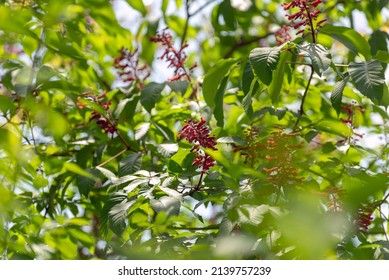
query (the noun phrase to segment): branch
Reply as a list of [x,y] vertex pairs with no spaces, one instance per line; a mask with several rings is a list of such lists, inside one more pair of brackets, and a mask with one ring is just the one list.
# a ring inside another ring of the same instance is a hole
[[231,57],[234,52],[240,48],[251,44],[258,41],[266,38],[274,34],[275,33],[269,33],[262,36],[257,36],[247,40],[243,40],[241,39],[223,56],[224,59]]
[[299,116],[294,126],[294,129],[296,129],[299,122],[301,118],[304,113],[304,109],[303,108],[307,94],[314,74],[314,70],[312,65],[308,65],[311,69],[311,73],[306,87],[304,92],[300,107],[299,114]]
[[206,7],[214,2],[219,1],[217,0],[208,0],[208,1],[198,8],[197,10],[190,14],[191,17],[194,16],[200,12]]
[[115,159],[124,153],[128,151],[128,148],[127,148],[123,150],[118,153],[102,163],[101,162],[98,166],[97,164],[97,167],[101,167],[105,165],[111,161]]
[[187,33],[189,25],[189,21],[192,15],[189,12],[190,4],[190,0],[186,0],[186,19],[184,27],[183,32],[181,39],[181,47],[185,44]]

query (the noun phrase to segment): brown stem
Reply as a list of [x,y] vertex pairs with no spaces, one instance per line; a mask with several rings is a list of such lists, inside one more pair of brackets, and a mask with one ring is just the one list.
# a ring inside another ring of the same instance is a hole
[[304,92],[300,107],[299,114],[299,116],[294,126],[294,129],[296,129],[299,122],[301,118],[304,113],[304,109],[303,108],[310,85],[311,82],[314,74],[314,70],[312,65],[309,65],[311,69],[311,73],[306,87]]
[[251,44],[258,41],[262,39],[264,39],[274,34],[275,33],[269,33],[262,36],[257,36],[247,40],[240,40],[223,56],[224,59],[231,57],[234,52],[240,48]]
[[206,7],[216,1],[218,0],[208,0],[208,1],[198,8],[197,10],[190,14],[190,16],[194,16],[200,12]]
[[316,40],[315,31],[312,18],[310,12],[310,11],[307,5],[305,4],[304,4],[308,19],[309,19],[310,27],[311,29],[312,41],[315,45],[316,44]]
[[190,5],[189,0],[186,0],[186,19],[184,27],[183,32],[181,39],[181,47],[185,44],[187,33],[189,25],[189,21],[192,15],[189,12]]
[[126,148],[107,160],[102,163],[101,162],[98,166],[97,164],[97,167],[101,167],[105,165],[111,161],[115,159],[124,153],[128,151],[128,148]]

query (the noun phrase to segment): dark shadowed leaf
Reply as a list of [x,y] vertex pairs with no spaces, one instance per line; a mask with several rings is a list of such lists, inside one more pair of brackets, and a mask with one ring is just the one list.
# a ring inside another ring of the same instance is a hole
[[140,170],[142,162],[142,154],[138,153],[134,153],[136,154],[132,154],[122,159],[119,163],[119,171],[118,169],[119,176],[123,176],[132,174],[139,170]]
[[322,75],[323,71],[327,70],[331,64],[331,55],[327,49],[323,46],[319,44],[309,43],[298,47],[299,51],[303,53],[304,55],[308,55],[312,62],[313,67],[315,72],[320,76]]
[[364,95],[368,97],[373,100],[381,100],[383,95],[384,85],[385,82],[383,69],[381,64],[377,59],[360,62],[354,62],[350,63],[348,70],[353,81],[358,90]]
[[266,85],[270,85],[273,78],[273,72],[276,68],[278,63],[281,47],[275,47],[271,48],[269,47],[262,48],[256,48],[251,51],[249,56],[251,65],[257,77]]
[[180,200],[170,196],[164,196],[159,199],[152,199],[150,200],[150,204],[154,211],[159,212],[165,212],[169,218],[170,215],[171,216],[175,216],[179,214],[181,205]]
[[281,94],[281,90],[283,85],[284,77],[285,67],[292,56],[290,52],[283,52],[280,57],[279,62],[275,71],[273,71],[273,78],[271,84],[269,85],[268,92],[274,105],[278,105]]
[[157,102],[161,95],[161,93],[165,86],[165,83],[157,83],[153,82],[149,84],[148,84],[142,89],[141,94],[140,101],[144,108],[149,112],[153,109],[156,102]]
[[336,111],[338,115],[340,114],[343,91],[350,77],[347,73],[342,80],[336,83],[333,91],[331,95],[331,102],[333,107]]

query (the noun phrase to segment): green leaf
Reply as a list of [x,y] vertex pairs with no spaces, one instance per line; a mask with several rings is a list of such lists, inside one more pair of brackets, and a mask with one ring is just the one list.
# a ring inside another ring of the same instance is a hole
[[[251,119],[253,114],[252,102],[252,98],[251,94],[253,94],[250,92],[243,98],[242,103],[243,107],[247,116]],[[256,81],[254,80],[253,82],[255,83]]]
[[[111,211],[115,205],[118,205],[126,203],[128,199],[126,193],[116,192],[111,195],[108,200],[104,205],[101,211],[100,222],[100,230],[103,236],[107,236],[109,228],[111,228],[113,220],[111,217],[115,215],[114,222],[115,220],[115,226],[113,226],[114,232],[120,234],[124,231],[125,227],[125,221],[123,218],[123,212],[127,213],[128,208],[123,211],[123,208],[116,208],[112,213]],[[128,206],[124,207],[125,208]]]
[[388,176],[382,174],[370,175],[362,172],[353,176],[343,175],[343,182],[342,187],[347,191],[347,195],[344,200],[352,207],[359,207],[361,203],[365,203],[368,202],[369,198],[377,193],[387,191],[387,186],[389,182]]
[[126,175],[117,179],[112,180],[111,188],[112,187],[118,186],[127,182],[132,181],[139,178],[138,176],[130,175]]
[[382,99],[384,87],[383,86],[385,82],[383,69],[381,63],[377,60],[374,59],[363,62],[350,63],[348,70],[355,85],[358,90],[364,95],[368,97],[373,100],[375,99],[379,101]]
[[384,85],[383,97],[382,98],[380,102],[379,101],[379,105],[381,105],[385,107],[385,108],[389,107],[389,90],[387,85]]
[[161,212],[165,212],[169,218],[171,216],[176,216],[179,214],[181,205],[180,200],[173,197],[168,196],[164,196],[157,200],[155,199],[150,199],[150,205],[153,209],[155,211],[158,213]]
[[298,46],[299,51],[309,56],[312,62],[313,67],[315,72],[320,76],[322,75],[323,71],[327,70],[331,64],[331,55],[327,49],[323,46],[319,44],[310,43],[302,46]]
[[187,91],[189,84],[189,82],[185,80],[175,80],[177,81],[169,82],[166,84],[175,92],[183,94]]
[[158,83],[152,82],[148,84],[142,89],[141,94],[140,101],[144,108],[149,112],[151,112],[151,111],[160,97],[161,93],[165,87],[165,83]]
[[4,113],[5,115],[8,111],[9,112],[12,114],[15,110],[15,106],[11,98],[7,96],[3,95],[0,95],[0,111]]
[[147,178],[138,178],[140,179],[136,179],[132,181],[127,186],[123,188],[126,192],[132,192],[134,189],[143,184],[145,184],[149,182],[149,179]]
[[97,166],[96,169],[100,171],[106,178],[110,180],[110,181],[115,180],[117,179],[114,173],[109,170],[99,166]]
[[171,156],[178,151],[179,147],[178,144],[174,143],[165,143],[167,144],[163,144],[157,145],[157,151],[165,157],[169,157]]
[[174,160],[172,159],[170,159],[168,163],[168,169],[170,172],[177,173],[182,173],[183,171],[182,167]]
[[114,114],[115,118],[119,118],[119,120],[126,120],[124,121],[132,120],[133,117],[138,103],[141,97],[137,96],[133,96],[132,98],[126,98],[121,100],[117,106],[114,112]]
[[377,52],[375,56],[376,59],[384,63],[389,63],[389,52],[380,50],[378,51]]
[[208,72],[204,77],[203,88],[203,93],[205,101],[210,108],[212,109],[215,107],[217,90],[224,77],[225,77],[230,70],[232,66],[239,61],[235,59],[222,59],[217,62]]
[[338,115],[340,114],[343,91],[350,77],[348,74],[342,80],[336,83],[333,91],[331,95],[331,102],[333,107],[336,111]]
[[140,153],[136,153],[128,156],[124,158],[119,162],[119,166],[118,173],[120,177],[132,174],[139,170],[140,170],[142,162],[142,154]]
[[273,72],[276,68],[278,63],[281,47],[276,47],[270,48],[269,46],[264,48],[256,48],[251,51],[249,57],[252,68],[257,77],[266,85],[270,85],[272,81],[273,76]]
[[320,30],[321,33],[328,35],[337,40],[347,47],[349,49],[356,54],[362,54],[365,58],[367,60],[371,58],[371,53],[370,46],[364,37],[357,32],[353,29],[347,27],[330,25],[331,24],[327,24],[322,28]]
[[146,16],[147,14],[147,10],[142,0],[126,0],[127,3],[133,8],[138,11],[143,15],[141,16]]
[[174,141],[175,140],[174,133],[167,127],[159,123],[156,122],[152,124],[158,129],[158,130],[166,140]]
[[218,89],[217,90],[215,100],[215,107],[213,113],[217,121],[217,125],[222,128],[224,125],[224,111],[223,104],[224,106],[223,100],[224,102],[224,96],[228,81],[229,77],[229,75],[226,75],[223,79]]
[[241,80],[241,87],[243,91],[244,94],[248,94],[252,87],[252,82],[255,78],[253,71],[249,62],[247,62],[244,67]]
[[44,65],[39,69],[39,70],[36,77],[36,85],[39,85],[44,83],[52,78],[57,76],[57,74],[54,69],[48,66]]
[[95,187],[98,180],[99,172],[96,170],[88,169],[82,170],[87,173],[89,177],[78,174],[76,177],[76,183],[80,193],[86,197],[88,197],[89,192]]
[[72,162],[65,162],[64,164],[64,168],[69,171],[76,174],[96,181],[97,179],[94,175],[90,173],[90,172],[83,169],[76,164]]
[[273,78],[271,83],[269,86],[268,90],[268,94],[270,95],[273,105],[278,105],[279,100],[284,78],[285,67],[290,59],[292,55],[290,52],[283,52],[281,55],[278,65],[276,69],[273,73]]
[[339,120],[335,120],[327,119],[323,121],[322,121],[315,125],[315,128],[321,131],[332,133],[343,137],[350,134],[350,129],[343,123]]
[[150,123],[146,122],[148,123],[143,123],[139,126],[136,129],[135,136],[135,140],[139,140],[143,138],[147,133],[148,132],[150,127]]
[[160,191],[162,191],[169,196],[174,198],[178,200],[182,200],[182,194],[175,190],[171,188],[170,188],[175,180],[175,178],[173,177],[169,177],[164,180],[161,186],[158,187],[162,190]]
[[130,201],[123,203],[117,204],[112,207],[109,212],[109,217],[110,227],[113,232],[119,236],[121,236],[124,231],[126,227],[126,220],[128,211],[135,202],[136,201]]

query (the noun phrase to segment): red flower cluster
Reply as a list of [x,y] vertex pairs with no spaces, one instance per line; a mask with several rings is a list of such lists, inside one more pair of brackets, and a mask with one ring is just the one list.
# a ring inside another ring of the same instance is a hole
[[290,27],[288,26],[282,26],[275,34],[276,40],[279,46],[286,42],[291,40],[291,37],[289,33]]
[[373,220],[372,214],[374,210],[373,208],[369,207],[360,207],[357,212],[357,216],[354,222],[354,227],[355,225],[356,229],[362,232],[367,232],[368,228]]
[[[347,118],[340,118],[341,121],[345,124],[349,126],[352,131],[352,134],[358,137],[355,139],[350,139],[353,140],[358,141],[359,138],[363,138],[364,134],[359,134],[354,131],[353,118],[353,117],[355,110],[358,110],[363,113],[365,110],[364,108],[360,106],[356,106],[348,104],[347,105],[343,105],[341,106],[341,110],[345,111],[347,116]],[[338,141],[338,143],[346,142],[349,138],[350,137],[346,137],[345,139]]]
[[[169,83],[176,80],[180,80],[182,77],[186,77],[190,82],[190,77],[185,67],[185,61],[187,56],[183,50],[188,47],[188,44],[184,44],[178,49],[175,48],[171,33],[167,32],[166,29],[162,31],[162,34],[157,33],[155,37],[150,37],[150,42],[161,43],[165,48],[164,53],[158,59],[164,59],[169,63],[168,68],[174,68],[174,76],[169,79]],[[193,70],[196,66],[196,64],[189,68],[189,71]]]
[[266,141],[266,147],[267,153],[265,157],[270,163],[270,168],[263,168],[263,170],[268,176],[267,181],[271,181],[275,185],[279,186],[283,186],[291,184],[302,181],[304,178],[297,178],[299,171],[298,169],[293,167],[293,155],[296,150],[303,147],[301,142],[296,144],[292,142],[295,137],[299,135],[295,133],[285,133],[282,129],[279,131],[273,131]]
[[294,29],[298,29],[304,25],[304,29],[298,30],[297,34],[303,33],[306,27],[308,27],[308,31],[314,35],[315,30],[321,27],[326,20],[326,19],[320,21],[316,23],[316,27],[314,27],[313,20],[317,20],[318,17],[321,12],[315,8],[325,0],[295,0],[288,3],[282,3],[284,10],[290,10],[294,8],[300,9],[296,12],[291,14],[286,15],[288,19],[294,21],[299,20],[299,22],[291,24]]
[[125,82],[130,82],[139,81],[142,86],[145,80],[150,76],[150,71],[149,67],[145,64],[145,65],[139,67],[139,59],[137,49],[132,52],[127,49],[123,47],[120,51],[121,55],[114,60],[114,66],[118,71],[119,77]]
[[[115,133],[117,130],[116,126],[114,125],[110,119],[110,114],[109,110],[111,103],[110,101],[103,101],[106,97],[106,93],[104,92],[101,94],[97,96],[92,93],[88,92],[85,92],[81,94],[85,97],[84,98],[100,106],[106,111],[106,115],[104,116],[99,113],[100,112],[92,111],[92,115],[89,119],[89,122],[96,120],[96,124],[102,128],[103,130],[104,128],[105,133]],[[85,104],[81,102],[81,97],[78,97],[78,101],[79,100],[77,104],[78,108],[83,109],[85,106]]]
[[195,143],[191,150],[195,155],[195,159],[191,165],[199,165],[201,168],[201,173],[207,173],[210,168],[215,165],[215,163],[211,156],[206,154],[203,149],[206,148],[217,150],[215,146],[217,144],[215,136],[210,136],[210,132],[209,128],[205,125],[206,121],[203,119],[199,122],[189,119],[186,123],[178,135],[179,139],[184,138],[191,143]]

